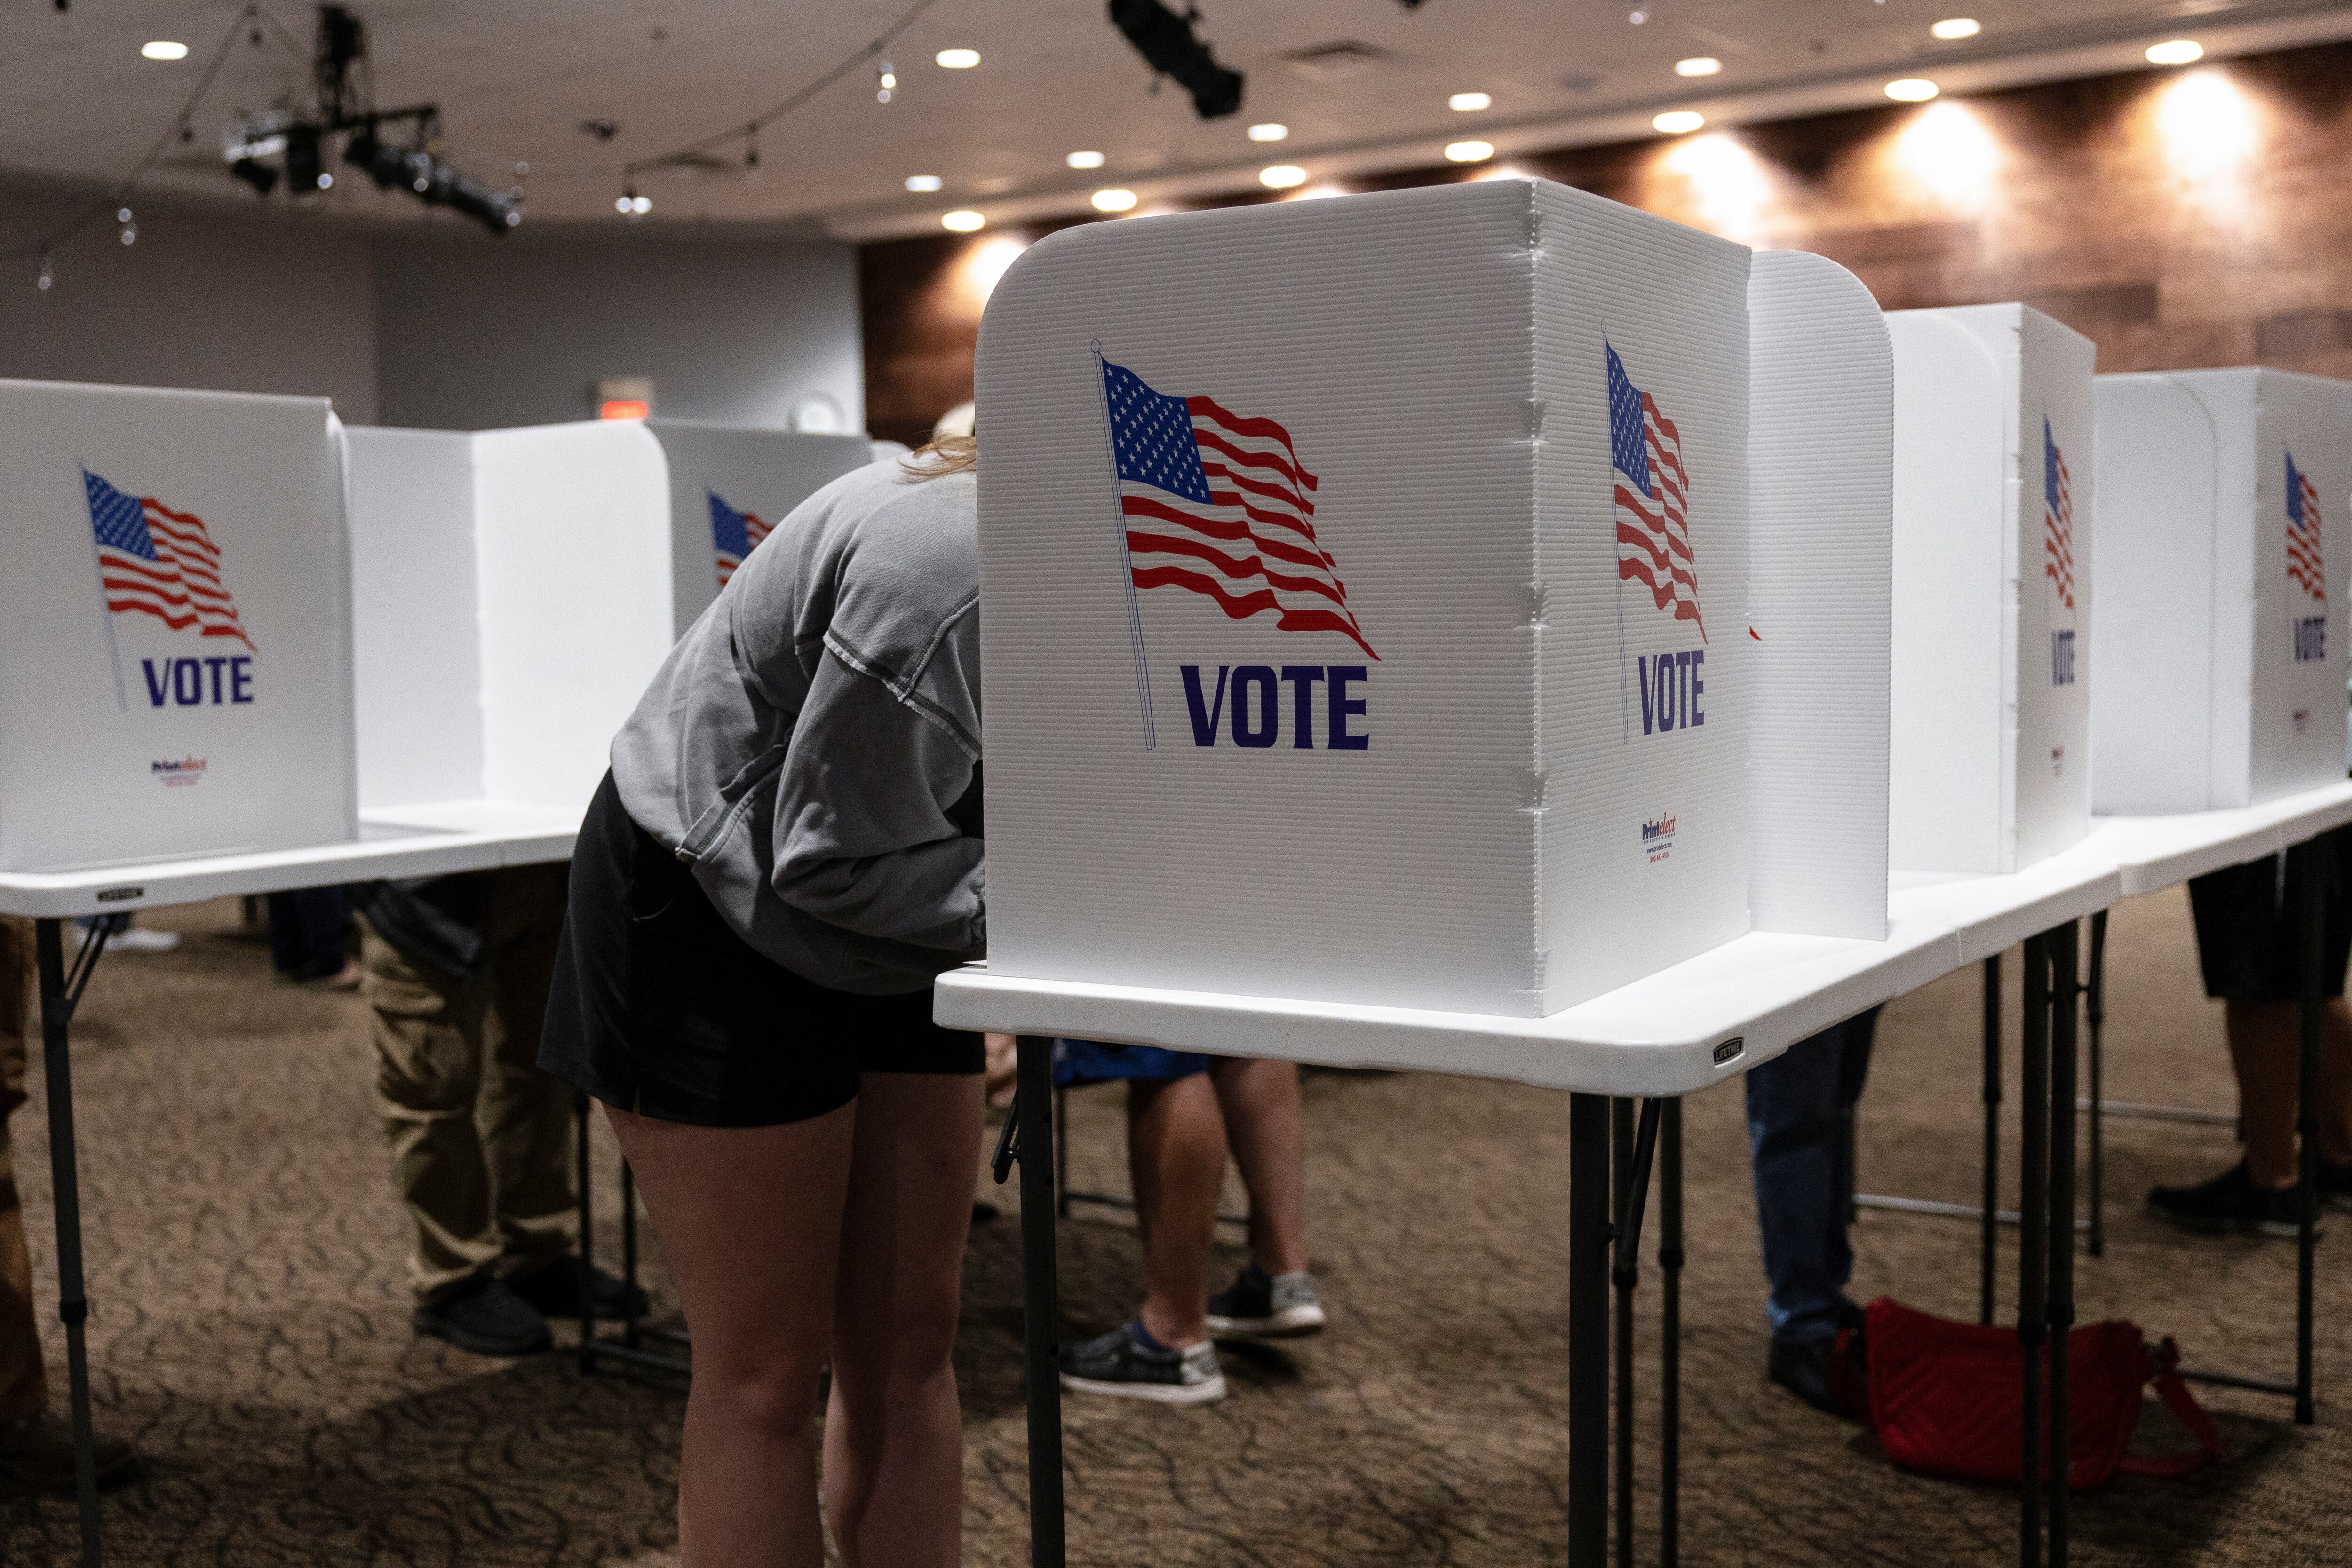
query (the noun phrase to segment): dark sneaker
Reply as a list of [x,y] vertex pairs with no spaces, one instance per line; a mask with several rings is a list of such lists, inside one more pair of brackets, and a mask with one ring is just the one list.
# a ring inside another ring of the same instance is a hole
[[460,1287],[457,1292],[415,1310],[413,1323],[418,1334],[435,1336],[469,1353],[492,1356],[520,1356],[549,1351],[552,1343],[547,1318],[504,1282],[485,1277]]
[[1838,1326],[1832,1335],[1794,1339],[1773,1338],[1768,1355],[1769,1378],[1822,1412],[1862,1424],[1869,1424],[1865,1316],[1860,1308],[1847,1301],[1837,1314]]
[[[46,1412],[0,1426],[0,1474],[23,1486],[58,1494],[71,1495],[77,1488],[73,1427],[66,1417]],[[129,1443],[99,1432],[93,1440],[97,1483],[102,1487],[126,1479],[137,1465]]]
[[[578,1258],[568,1258],[507,1282],[515,1295],[549,1319],[575,1320],[580,1316],[583,1269]],[[594,1318],[613,1321],[642,1317],[650,1310],[649,1297],[644,1290],[600,1270],[588,1269],[588,1293]]]
[[1132,1321],[1093,1340],[1060,1348],[1061,1385],[1068,1390],[1179,1404],[1211,1403],[1225,1396],[1229,1389],[1210,1341],[1181,1351],[1150,1341],[1139,1322]]
[[2352,1163],[2338,1165],[2320,1160],[2316,1162],[2318,1172],[2318,1188],[2323,1205],[2347,1212],[2352,1212]]
[[2249,1232],[2290,1239],[2300,1234],[2300,1186],[2273,1191],[2253,1185],[2242,1161],[2219,1176],[2198,1186],[2154,1188],[2147,1200],[2150,1212],[2184,1228],[2207,1233]]
[[1230,1288],[1209,1297],[1205,1324],[1213,1336],[1247,1338],[1276,1338],[1307,1335],[1321,1332],[1327,1322],[1312,1275],[1303,1271],[1270,1277],[1253,1263],[1243,1270]]

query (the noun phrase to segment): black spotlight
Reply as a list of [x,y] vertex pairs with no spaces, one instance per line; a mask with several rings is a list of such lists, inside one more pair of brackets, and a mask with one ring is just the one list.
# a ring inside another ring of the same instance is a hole
[[229,167],[233,176],[249,184],[258,195],[267,196],[275,187],[278,178],[278,170],[254,158],[249,157],[236,160]]
[[289,197],[312,193],[331,184],[332,181],[323,165],[321,152],[321,127],[297,123],[286,131],[286,175]]
[[1176,14],[1158,0],[1109,0],[1108,10],[1111,20],[1156,71],[1171,77],[1190,92],[1200,118],[1212,119],[1234,113],[1241,105],[1244,76],[1221,66],[1193,34],[1191,17]]
[[425,204],[445,205],[484,223],[493,233],[502,235],[520,223],[520,213],[515,198],[508,192],[493,190],[421,151],[405,150],[383,144],[372,127],[362,127],[352,134],[345,147],[345,161],[367,172],[381,189],[404,186]]

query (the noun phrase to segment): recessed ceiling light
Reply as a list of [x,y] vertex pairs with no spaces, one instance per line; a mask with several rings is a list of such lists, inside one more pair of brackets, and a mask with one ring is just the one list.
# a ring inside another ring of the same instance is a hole
[[1981,30],[1980,25],[1975,18],[1957,17],[1937,21],[1930,28],[1932,36],[1937,39],[1955,40],[1977,36]]
[[1138,196],[1131,191],[1119,188],[1108,188],[1096,191],[1090,198],[1092,205],[1097,210],[1108,213],[1125,212],[1132,209],[1138,204]]
[[1448,108],[1456,111],[1470,112],[1483,110],[1491,107],[1492,99],[1490,94],[1476,91],[1456,92],[1449,97]]
[[964,69],[975,67],[981,62],[981,57],[977,50],[967,48],[950,48],[939,51],[935,57],[935,63],[943,68]]
[[1664,111],[1653,119],[1654,129],[1668,134],[1681,134],[1697,130],[1705,124],[1704,116],[1696,111],[1687,110]]
[[1308,176],[1304,169],[1295,165],[1276,165],[1262,169],[1258,177],[1263,185],[1275,189],[1288,189],[1303,184]]
[[940,176],[929,174],[919,174],[907,177],[904,183],[907,191],[919,193],[930,193],[940,191],[943,186],[943,179]]
[[149,60],[175,61],[185,58],[190,51],[188,46],[183,42],[161,40],[143,43],[141,51],[142,56]]
[[1935,82],[1923,78],[1901,78],[1886,83],[1884,91],[1888,98],[1902,102],[1920,102],[1935,99],[1940,90]]
[[1674,68],[1678,76],[1688,78],[1706,77],[1717,74],[1722,70],[1722,62],[1715,57],[1695,57],[1679,59]]
[[1282,141],[1289,135],[1287,125],[1276,122],[1265,122],[1252,125],[1247,130],[1248,138],[1255,141],[1270,142]]
[[1490,143],[1481,141],[1463,141],[1447,145],[1444,150],[1446,160],[1458,162],[1475,162],[1486,161],[1494,155],[1494,148]]
[[2146,52],[2146,57],[2153,64],[2171,66],[2193,63],[2203,57],[2202,46],[2192,40],[2182,39],[2164,42],[2149,47]]
[[1077,151],[1066,154],[1066,164],[1074,169],[1093,169],[1102,167],[1106,162],[1106,155],[1098,151]]
[[965,210],[954,210],[942,214],[940,221],[943,227],[954,232],[968,233],[976,231],[983,227],[986,221],[983,215],[976,211]]

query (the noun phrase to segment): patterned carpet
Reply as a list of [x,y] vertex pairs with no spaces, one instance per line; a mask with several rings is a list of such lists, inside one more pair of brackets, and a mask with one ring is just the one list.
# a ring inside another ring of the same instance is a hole
[[[113,1563],[662,1564],[674,1562],[672,1501],[681,1392],[674,1379],[580,1375],[567,1361],[488,1362],[413,1338],[357,1002],[270,986],[264,953],[226,902],[152,917],[190,936],[178,954],[108,958],[77,1026],[76,1065],[100,1414],[146,1456],[145,1477],[103,1502]],[[1118,1564],[1523,1564],[1563,1560],[1565,1097],[1466,1079],[1315,1074],[1308,1079],[1310,1237],[1332,1318],[1331,1332],[1290,1352],[1228,1353],[1234,1396],[1201,1410],[1077,1399],[1068,1406],[1071,1561]],[[1682,1558],[1706,1564],[2002,1563],[2015,1559],[2012,1497],[1893,1471],[1865,1436],[1801,1406],[1763,1382],[1764,1327],[1738,1090],[1690,1102]],[[2122,1480],[2077,1502],[2077,1561],[2086,1564],[2352,1563],[2352,1283],[2335,1237],[2321,1251],[2320,1426],[2295,1429],[2282,1400],[2213,1391],[2231,1458],[2187,1481]],[[2292,1246],[2180,1239],[2143,1218],[2138,1199],[2150,1182],[2200,1177],[2233,1158],[2227,1127],[2111,1123],[2109,1256],[2080,1264],[2083,1317],[2124,1315],[2179,1338],[2192,1363],[2281,1376],[2292,1367]],[[1976,1185],[1978,979],[1970,971],[1902,1000],[1888,1016],[1861,1127],[1864,1186],[1967,1201]],[[2230,1108],[2217,1009],[2197,995],[2184,900],[2176,892],[2124,906],[2113,926],[2110,1098]],[[976,1564],[1025,1562],[1017,1234],[1009,1192],[982,1186],[1008,1212],[974,1234],[961,1359],[968,1427],[967,1544]],[[1858,1227],[1856,1292],[1971,1317],[1977,1294],[1974,1228],[1949,1220],[1870,1212]],[[1133,1304],[1136,1245],[1123,1216],[1084,1209],[1062,1228],[1066,1315],[1072,1333],[1109,1326]],[[59,1565],[77,1560],[71,1503],[0,1496],[0,1563]],[[1077,1185],[1125,1190],[1116,1090],[1077,1095],[1070,1129]],[[1643,1561],[1654,1557],[1654,1274],[1640,1337]],[[15,1122],[29,1212],[48,1215],[45,1127],[39,1100]],[[2154,1406],[2143,1431],[2160,1445],[2180,1437]],[[600,1246],[617,1245],[608,1189]],[[2002,1257],[2004,1298],[2014,1292],[2014,1247]]]

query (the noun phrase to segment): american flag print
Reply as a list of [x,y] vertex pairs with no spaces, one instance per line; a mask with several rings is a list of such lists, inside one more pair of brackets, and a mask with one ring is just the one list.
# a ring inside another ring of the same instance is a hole
[[2286,538],[2286,566],[2288,580],[2300,584],[2307,596],[2323,605],[2326,601],[2326,577],[2322,547],[2322,518],[2318,493],[2308,474],[2299,469],[2291,453],[2285,455],[2286,509],[2288,524]]
[[1102,385],[1132,587],[1139,591],[1169,586],[1204,595],[1236,621],[1273,612],[1279,631],[1338,632],[1378,660],[1351,610],[1335,560],[1317,538],[1315,497],[1320,481],[1301,464],[1287,429],[1272,419],[1237,415],[1206,396],[1177,396],[1158,392],[1125,367],[1103,361]]
[[1633,386],[1614,347],[1604,345],[1611,423],[1611,443],[1619,580],[1641,583],[1650,593],[1656,609],[1694,623],[1706,643],[1688,525],[1689,478],[1683,464],[1678,430],[1650,394]]
[[2070,612],[2075,609],[2075,570],[2073,551],[2073,515],[2069,470],[2063,451],[2055,441],[2048,419],[2044,420],[2045,472],[2045,498],[2044,519],[2045,574],[2061,603]]
[[716,555],[718,585],[723,590],[747,557],[771,533],[772,526],[752,513],[736,509],[714,491],[706,490]]
[[133,497],[86,468],[83,473],[87,503],[94,532],[104,603],[110,613],[142,613],[155,617],[174,632],[194,627],[202,637],[233,639],[254,649],[222,574],[221,553],[200,517],[170,508],[152,497]]

